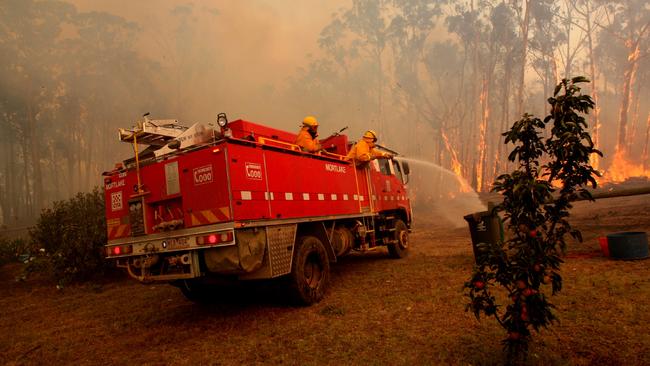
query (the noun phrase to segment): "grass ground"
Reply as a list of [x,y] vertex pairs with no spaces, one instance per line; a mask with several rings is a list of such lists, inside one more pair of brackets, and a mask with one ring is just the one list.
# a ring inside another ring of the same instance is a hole
[[[286,306],[276,285],[249,284],[224,291],[223,301],[209,306],[200,306],[187,301],[176,288],[166,285],[142,285],[123,278],[101,284],[90,284],[57,290],[54,283],[36,278],[16,283],[20,268],[17,264],[0,267],[0,364],[119,364],[238,365],[242,364],[337,365],[424,365],[435,364],[490,365],[503,363],[500,341],[505,334],[492,319],[479,321],[464,311],[463,282],[468,278],[473,260],[467,228],[449,229],[423,216],[412,235],[412,253],[407,259],[389,260],[384,252],[348,256],[332,267],[331,289],[323,302],[307,308]],[[533,365],[650,365],[650,260],[614,261],[603,257],[598,250],[597,236],[616,231],[650,231],[650,195],[602,200],[596,203],[581,202],[576,204],[573,221],[584,233],[585,242],[571,244],[563,268],[564,290],[550,299],[556,304],[560,323],[534,337],[528,362]]]

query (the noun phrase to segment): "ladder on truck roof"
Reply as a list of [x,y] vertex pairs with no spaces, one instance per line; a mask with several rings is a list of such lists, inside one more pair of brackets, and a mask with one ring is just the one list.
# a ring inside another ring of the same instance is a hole
[[172,140],[178,137],[186,131],[189,127],[181,126],[176,119],[156,120],[150,120],[145,115],[145,120],[139,123],[131,129],[119,128],[119,137],[120,141],[132,143],[136,140],[138,144],[142,144],[161,147],[164,146]]

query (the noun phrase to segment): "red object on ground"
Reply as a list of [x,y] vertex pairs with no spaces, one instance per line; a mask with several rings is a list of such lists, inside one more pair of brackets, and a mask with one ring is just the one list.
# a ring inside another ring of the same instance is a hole
[[608,241],[607,237],[600,237],[598,238],[601,250],[606,257],[610,257]]

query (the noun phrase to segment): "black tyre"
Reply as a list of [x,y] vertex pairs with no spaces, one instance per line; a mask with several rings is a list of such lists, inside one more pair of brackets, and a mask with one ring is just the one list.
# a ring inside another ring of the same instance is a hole
[[396,220],[394,227],[395,229],[393,237],[394,242],[387,245],[390,258],[403,258],[408,255],[409,245],[409,238],[408,229],[405,223],[401,220]]
[[189,300],[198,303],[210,303],[215,301],[215,297],[214,287],[205,284],[199,281],[195,280],[182,280],[175,283],[179,288],[185,297]]
[[297,304],[302,305],[309,305],[319,302],[324,296],[329,286],[330,269],[328,257],[324,246],[320,240],[313,236],[303,236],[297,239],[293,257],[292,270],[289,277],[291,294]]

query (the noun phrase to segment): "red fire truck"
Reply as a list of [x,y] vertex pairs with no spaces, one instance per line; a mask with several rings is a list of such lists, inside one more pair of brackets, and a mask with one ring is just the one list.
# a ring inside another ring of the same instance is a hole
[[307,154],[294,144],[295,134],[242,120],[228,123],[225,114],[219,114],[215,128],[198,124],[188,128],[182,126],[175,120],[152,120],[147,117],[131,129],[120,129],[120,140],[133,144],[135,156],[117,165],[114,170],[104,173],[104,180],[108,242],[106,246],[107,256],[127,271],[130,276],[142,282],[164,281],[179,287],[188,298],[198,301],[219,291],[212,284],[224,278],[240,280],[268,279],[285,276],[290,294],[300,303],[309,304],[322,300],[328,286],[330,264],[352,251],[363,252],[386,246],[390,257],[401,258],[407,254],[412,214],[406,185],[410,168],[404,161],[381,159],[358,166],[344,158],[350,147],[347,136],[337,133],[322,141],[323,152]]

